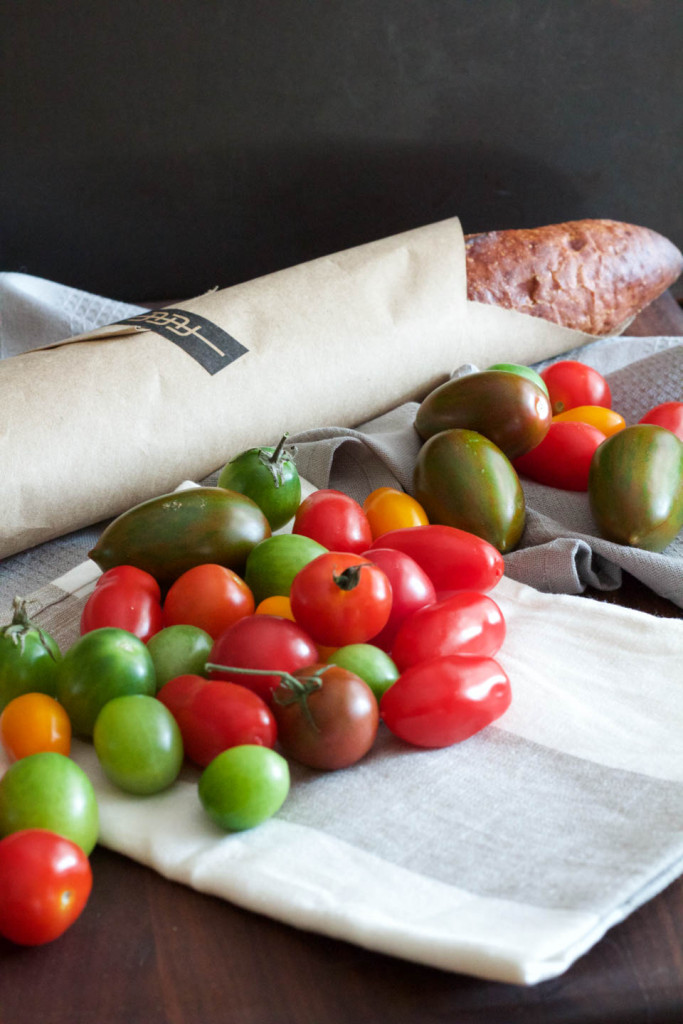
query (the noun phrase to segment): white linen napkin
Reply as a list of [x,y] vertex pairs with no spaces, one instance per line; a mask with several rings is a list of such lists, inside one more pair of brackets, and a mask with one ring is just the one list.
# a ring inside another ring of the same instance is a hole
[[[435,967],[513,983],[532,984],[561,974],[612,926],[671,882],[683,869],[683,754],[679,728],[683,717],[683,620],[665,619],[572,596],[547,595],[504,577],[492,593],[503,611],[509,632],[498,658],[510,676],[514,701],[502,719],[466,742],[444,750],[420,751],[394,740],[382,726],[376,746],[364,760],[348,770],[325,774],[292,765],[292,790],[277,817],[247,833],[224,834],[205,817],[196,795],[197,772],[189,771],[163,795],[135,798],[119,792],[104,778],[90,744],[75,742],[74,755],[94,782],[101,814],[101,842],[173,879],[290,924]],[[99,570],[86,562],[34,595],[37,621],[66,647],[77,638],[80,610]]]

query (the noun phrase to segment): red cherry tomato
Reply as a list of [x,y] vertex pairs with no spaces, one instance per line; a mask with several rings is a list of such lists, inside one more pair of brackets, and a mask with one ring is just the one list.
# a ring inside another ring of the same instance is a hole
[[415,746],[431,748],[444,747],[460,742],[480,731],[503,714],[511,702],[510,682],[503,668],[492,658],[467,655],[446,655],[418,663],[405,671],[383,695],[380,702],[380,716],[392,733]]
[[162,628],[161,594],[159,584],[150,574],[133,566],[121,565],[108,570],[99,577],[94,590],[87,600],[81,615],[80,632],[85,634],[101,627],[116,627],[132,633],[145,642]]
[[412,557],[431,579],[438,597],[461,590],[476,590],[485,592],[493,588],[503,576],[504,562],[502,554],[489,542],[467,531],[446,525],[431,524],[389,531],[371,545],[365,553],[371,558],[375,548],[389,548],[399,550]]
[[532,450],[514,460],[512,464],[518,473],[540,483],[566,490],[587,491],[590,466],[594,453],[605,438],[605,434],[589,423],[567,420],[557,420],[552,422],[543,440]]
[[231,747],[246,744],[274,747],[277,735],[275,720],[266,702],[253,691],[243,686],[189,674],[173,678],[159,690],[157,697],[173,715],[181,732],[185,755],[196,764],[203,767],[208,765],[218,754]]
[[598,371],[585,364],[575,360],[561,360],[547,367],[540,374],[548,389],[553,415],[575,407],[591,405],[610,408],[612,403],[611,391],[608,383]]
[[[280,677],[273,672],[294,672],[318,661],[318,650],[313,640],[300,625],[286,618],[261,613],[243,618],[223,632],[214,644],[207,665],[210,678],[223,680],[241,685],[253,691],[269,704],[273,689],[279,685]],[[210,665],[266,670],[262,675],[242,674],[218,668]]]
[[208,563],[196,566],[182,574],[170,587],[163,605],[164,626],[183,624],[192,625],[202,629],[215,639],[226,629],[239,619],[254,612],[255,604],[252,592],[244,580],[231,569],[217,564]]
[[291,607],[296,620],[318,644],[335,647],[349,644],[366,642],[380,632],[388,622],[392,600],[391,586],[387,577],[379,567],[362,556],[344,552],[329,552],[315,558],[298,572],[293,581],[290,592]]
[[436,601],[436,593],[433,585],[428,576],[410,556],[399,550],[388,548],[377,548],[364,552],[363,556],[374,562],[386,575],[391,586],[392,600],[389,618],[384,628],[372,638],[372,644],[379,647],[389,653],[399,627],[406,618],[417,610]]
[[291,533],[307,536],[318,542],[331,551],[339,551],[359,553],[372,544],[372,535],[368,518],[359,503],[345,493],[332,489],[322,489],[312,493],[302,501],[296,513]]
[[279,742],[286,755],[310,767],[322,770],[335,770],[353,765],[370,750],[376,736],[379,719],[377,700],[367,683],[354,673],[338,666],[319,664],[295,673],[292,680],[284,680],[273,696],[273,712],[277,722]]
[[677,401],[672,401],[660,404],[647,411],[639,422],[642,423],[649,423],[661,426],[671,431],[675,434],[683,441],[683,402]]
[[0,934],[19,945],[36,946],[52,941],[64,933],[81,914],[87,903],[92,887],[92,872],[88,858],[79,845],[48,830],[31,828],[15,832],[0,840]]
[[505,638],[506,630],[505,621],[499,606],[489,595],[474,591],[463,591],[441,601],[418,610],[405,620],[398,631],[391,652],[392,658],[401,672],[413,665],[434,657],[452,654],[474,655],[492,657],[500,648]]

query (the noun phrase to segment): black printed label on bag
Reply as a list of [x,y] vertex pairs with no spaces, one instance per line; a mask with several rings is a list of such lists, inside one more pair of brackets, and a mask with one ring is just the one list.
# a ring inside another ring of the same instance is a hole
[[120,321],[121,324],[139,325],[166,338],[179,346],[211,374],[217,373],[249,350],[228,333],[211,321],[194,313],[177,308],[164,308],[159,310],[148,311]]

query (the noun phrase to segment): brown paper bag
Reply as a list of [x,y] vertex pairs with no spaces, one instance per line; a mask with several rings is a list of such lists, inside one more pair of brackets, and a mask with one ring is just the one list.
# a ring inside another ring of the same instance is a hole
[[276,442],[282,434],[325,425],[353,426],[410,399],[421,398],[466,360],[484,366],[500,360],[531,362],[552,356],[590,339],[586,336],[516,313],[468,302],[463,237],[458,219],[449,219],[183,302],[180,307],[147,313],[49,348],[10,358],[0,363],[0,558],[113,515],[147,498],[170,491],[184,478],[202,479],[247,446]]

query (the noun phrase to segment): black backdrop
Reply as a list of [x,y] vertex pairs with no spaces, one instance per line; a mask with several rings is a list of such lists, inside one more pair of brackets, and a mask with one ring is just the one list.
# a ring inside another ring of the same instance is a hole
[[332,251],[457,213],[466,231],[535,225],[579,217],[609,217],[652,226],[683,247],[683,77],[683,1],[666,0],[190,0],[67,0],[62,4],[7,0],[0,14],[1,82],[0,103],[0,270],[21,270],[126,300],[176,298],[227,285]]

